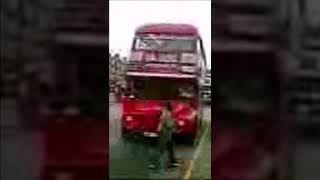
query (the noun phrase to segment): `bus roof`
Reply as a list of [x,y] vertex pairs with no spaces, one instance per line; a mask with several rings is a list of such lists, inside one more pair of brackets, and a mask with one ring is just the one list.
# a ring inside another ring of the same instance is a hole
[[188,24],[179,24],[161,23],[153,24],[146,24],[141,26],[137,28],[135,33],[138,34],[161,34],[182,35],[199,36],[199,34],[198,30],[195,26]]

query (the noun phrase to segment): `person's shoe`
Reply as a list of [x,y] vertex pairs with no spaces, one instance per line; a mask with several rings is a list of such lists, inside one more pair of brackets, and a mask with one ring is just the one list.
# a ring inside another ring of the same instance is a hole
[[176,162],[171,163],[169,164],[169,168],[173,168],[181,166],[180,165],[180,163]]
[[155,169],[157,167],[155,165],[151,164],[147,167],[150,169]]

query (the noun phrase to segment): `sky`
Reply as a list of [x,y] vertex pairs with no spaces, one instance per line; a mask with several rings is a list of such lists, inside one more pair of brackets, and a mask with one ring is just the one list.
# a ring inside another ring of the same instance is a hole
[[112,53],[118,53],[122,56],[128,56],[135,30],[138,26],[148,23],[184,23],[191,24],[197,27],[202,37],[206,53],[208,66],[209,68],[211,65],[211,2],[210,0],[176,1],[163,0],[159,1],[133,0],[109,0],[109,48]]

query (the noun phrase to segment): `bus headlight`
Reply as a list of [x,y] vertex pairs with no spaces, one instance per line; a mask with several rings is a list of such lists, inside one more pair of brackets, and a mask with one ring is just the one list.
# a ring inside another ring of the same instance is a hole
[[185,124],[185,122],[183,121],[178,121],[178,125],[180,126],[184,126]]
[[133,117],[131,116],[127,116],[126,115],[125,120],[129,122],[129,121],[133,121]]

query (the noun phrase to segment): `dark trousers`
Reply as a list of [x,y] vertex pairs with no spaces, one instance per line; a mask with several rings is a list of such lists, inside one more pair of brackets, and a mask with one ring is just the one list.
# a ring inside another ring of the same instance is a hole
[[175,157],[174,142],[171,140],[167,142],[166,145],[166,149],[168,152],[168,156],[170,164],[171,163],[175,163],[176,161]]
[[175,155],[174,144],[173,140],[168,140],[170,141],[167,141],[165,145],[165,149],[163,149],[159,152],[162,154],[163,154],[164,150],[167,150],[168,152],[168,156],[170,164],[171,163],[175,163],[176,161]]
[[[171,140],[168,141],[164,143],[162,143],[154,139],[153,138],[150,142],[151,147],[155,148],[153,152],[150,157],[150,164],[152,164],[156,166],[157,168],[161,168],[162,166],[161,160],[162,155],[166,152],[164,151],[168,151],[168,158],[170,165],[171,163],[175,163],[177,162],[175,156],[174,142]],[[156,150],[157,148],[161,148],[157,150]],[[158,145],[158,146],[156,145],[157,143]],[[157,146],[154,146],[155,145]]]

